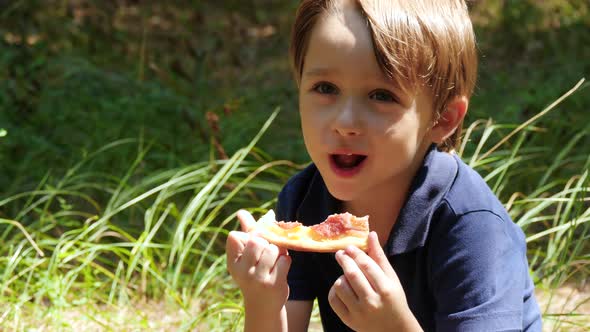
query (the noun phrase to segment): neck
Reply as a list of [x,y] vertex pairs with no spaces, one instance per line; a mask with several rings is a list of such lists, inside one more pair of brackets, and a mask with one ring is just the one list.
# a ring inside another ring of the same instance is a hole
[[406,199],[407,194],[411,181],[407,181],[404,185],[385,188],[373,188],[372,194],[364,195],[359,199],[352,201],[348,201],[343,203],[344,210],[358,216],[362,216],[369,215],[369,220],[370,230],[376,232],[378,236],[380,244],[383,246],[386,242]]

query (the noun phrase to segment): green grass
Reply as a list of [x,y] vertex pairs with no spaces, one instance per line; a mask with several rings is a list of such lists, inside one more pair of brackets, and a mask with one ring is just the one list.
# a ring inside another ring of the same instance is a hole
[[[218,2],[129,4],[101,1],[83,6],[74,2],[17,1],[0,14],[5,19],[0,22],[0,125],[7,133],[0,141],[0,181],[0,191],[7,195],[34,188],[48,173],[50,178],[60,178],[71,164],[108,143],[123,138],[132,138],[155,144],[142,167],[155,171],[193,164],[203,160],[210,151],[210,137],[215,134],[229,156],[241,148],[245,137],[252,137],[277,105],[284,109],[258,146],[275,158],[304,162],[307,157],[299,131],[296,91],[287,62],[288,36],[296,1],[222,1]],[[477,87],[471,103],[467,122],[490,118],[499,123],[521,123],[564,93],[573,83],[590,74],[590,33],[590,10],[586,0],[509,1],[490,0],[472,4],[472,14],[478,38],[480,68]],[[565,101],[559,109],[546,117],[546,134],[533,137],[556,149],[566,143],[561,138],[571,131],[580,132],[587,129],[590,95],[587,91]],[[134,153],[132,144],[115,152],[94,158],[92,162],[100,170],[110,166],[117,175],[124,171]],[[207,113],[215,113],[219,119],[216,135],[207,119]],[[590,139],[583,137],[579,146],[590,145]],[[269,34],[256,34],[270,27]]]
[[[140,165],[149,153],[149,148],[138,144],[135,160],[120,177],[98,172],[92,166],[92,158],[103,157],[132,142],[120,141],[109,144],[70,169],[60,181],[42,181],[36,189],[6,197],[0,201],[0,207],[14,215],[0,220],[0,272],[0,302],[2,306],[0,324],[16,331],[41,326],[51,329],[75,330],[80,324],[105,330],[162,329],[231,331],[240,329],[243,317],[240,293],[226,272],[223,244],[228,231],[237,227],[235,210],[246,207],[258,215],[273,206],[278,192],[286,179],[301,167],[289,161],[272,159],[255,146],[276,116],[276,111],[250,143],[226,160],[215,159],[149,175],[142,174]],[[551,110],[551,106],[520,126],[478,122],[468,128],[463,149],[458,151],[466,161],[482,173],[489,184],[502,198],[513,219],[526,232],[532,273],[538,288],[547,289],[550,295],[564,285],[579,284],[589,273],[590,202],[588,198],[590,157],[573,148],[583,134],[571,135],[569,144],[553,158],[553,164],[537,169],[532,166],[555,152],[542,146],[530,145],[530,137],[542,133],[541,127],[533,122]],[[545,312],[558,328],[590,327],[590,314],[574,310],[566,312]],[[510,192],[510,181],[532,181],[536,190],[529,192]],[[577,170],[576,174],[566,178],[556,176],[556,169],[566,167]],[[95,195],[107,197],[104,204],[94,199]],[[474,153],[465,152],[472,144]]]
[[[0,235],[3,245],[0,255],[0,265],[3,272],[0,278],[0,297],[4,313],[0,324],[18,329],[36,325],[36,321],[21,321],[20,311],[36,317],[41,313],[52,314],[66,312],[73,307],[104,306],[110,309],[129,306],[143,299],[162,299],[187,312],[193,304],[199,306],[198,314],[185,317],[180,326],[187,329],[211,323],[211,318],[232,309],[240,316],[238,293],[226,274],[223,252],[224,238],[228,231],[236,226],[235,211],[240,207],[255,204],[257,209],[267,209],[273,204],[281,184],[297,166],[287,161],[271,161],[253,146],[273,119],[274,114],[254,140],[227,160],[214,160],[141,178],[132,184],[130,180],[147,151],[140,149],[136,161],[121,178],[105,183],[103,174],[85,173],[81,164],[72,168],[66,177],[56,184],[42,183],[38,189],[12,196],[0,201],[0,206],[19,205],[19,210],[14,219],[1,219]],[[110,194],[109,200],[103,207],[89,196],[97,190]],[[52,322],[54,328],[67,324],[67,320]],[[235,323],[235,319],[219,318],[226,324]],[[106,147],[99,154],[110,153]],[[108,148],[116,149],[117,143]]]
[[[76,2],[14,1],[0,12],[0,229],[0,326],[17,330],[76,330],[80,325],[103,330],[237,330],[242,322],[241,296],[225,271],[223,248],[226,232],[237,227],[234,211],[245,207],[258,214],[272,206],[283,183],[308,160],[300,133],[296,91],[287,65],[287,37],[296,1],[222,1],[216,2],[127,4],[103,1],[81,5]],[[566,307],[544,306],[545,318],[555,330],[589,330],[588,297],[563,296],[563,289],[582,287],[590,272],[588,178],[590,147],[589,84],[584,82],[570,97],[559,100],[576,82],[590,74],[590,8],[586,0],[511,1],[493,0],[471,3],[480,52],[480,75],[467,118],[464,145],[457,153],[483,175],[527,237],[532,274],[538,289],[548,294],[550,304],[565,300]],[[284,110],[274,117],[277,105]]]

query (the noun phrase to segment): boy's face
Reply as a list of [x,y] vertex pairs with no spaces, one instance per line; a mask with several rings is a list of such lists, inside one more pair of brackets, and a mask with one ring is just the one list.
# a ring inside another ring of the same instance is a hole
[[396,91],[380,69],[375,56],[370,33],[360,15],[349,5],[344,5],[340,15],[327,15],[317,22],[312,32],[305,58],[299,93],[299,103],[303,134],[306,147],[312,159],[317,166],[331,194],[340,200],[349,201],[389,194],[394,190],[406,189],[423,159],[425,152],[433,141],[430,136],[433,117],[432,100],[424,94],[404,95]]

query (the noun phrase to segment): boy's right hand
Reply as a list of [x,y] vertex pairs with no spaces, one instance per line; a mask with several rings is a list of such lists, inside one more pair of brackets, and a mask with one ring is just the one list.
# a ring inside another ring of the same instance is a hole
[[[280,248],[255,234],[236,231],[231,231],[228,236],[226,244],[227,268],[230,274],[240,288],[244,297],[245,310],[267,310],[271,311],[280,310],[287,301],[289,290],[286,277],[291,261],[286,249]],[[250,213],[241,209],[237,214],[242,230],[247,230],[251,224],[256,222]]]

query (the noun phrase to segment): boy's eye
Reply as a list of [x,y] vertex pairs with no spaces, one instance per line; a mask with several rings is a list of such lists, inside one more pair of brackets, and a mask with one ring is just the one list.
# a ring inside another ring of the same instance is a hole
[[334,85],[324,82],[316,84],[313,88],[313,90],[321,94],[335,94],[339,91],[338,90]]
[[388,91],[384,90],[378,90],[371,93],[370,98],[381,102],[397,102],[397,99],[395,95]]

